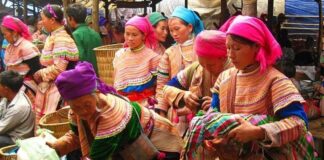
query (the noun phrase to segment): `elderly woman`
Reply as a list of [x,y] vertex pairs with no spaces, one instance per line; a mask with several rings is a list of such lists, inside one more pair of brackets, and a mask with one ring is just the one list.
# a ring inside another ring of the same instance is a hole
[[160,59],[160,55],[151,50],[157,47],[157,40],[155,36],[153,28],[147,19],[148,18],[136,16],[129,20],[126,24],[125,31],[125,47],[119,50],[116,54],[113,63],[115,75],[114,86],[117,89],[118,93],[129,98],[132,101],[137,102],[146,107],[153,105],[150,100],[155,96],[156,80],[156,69]]
[[172,79],[168,83],[164,88],[164,97],[173,108],[181,108],[185,106],[189,108],[195,112],[202,109],[206,110],[210,107],[211,99],[211,94],[210,90],[213,86],[219,74],[224,70],[228,69],[231,65],[230,61],[227,57],[225,41],[226,41],[226,36],[224,32],[218,31],[209,30],[205,30],[198,34],[194,43],[194,50],[198,57],[199,62],[195,62],[189,66],[185,69],[181,71]]
[[154,28],[155,33],[156,37],[159,42],[158,45],[154,51],[159,54],[162,55],[163,55],[165,51],[165,47],[161,44],[165,42],[168,35],[168,25],[166,17],[164,16],[159,12],[152,12],[148,17],[150,22]]
[[6,39],[9,43],[6,49],[4,60],[4,64],[6,65],[6,70],[11,70],[15,71],[24,76],[24,88],[26,88],[25,92],[28,96],[30,100],[34,103],[35,95],[37,89],[37,85],[33,78],[33,74],[41,68],[39,61],[39,57],[40,53],[36,46],[31,43],[32,37],[29,32],[27,25],[17,18],[11,16],[7,16],[3,18],[1,26],[1,31]]
[[[55,82],[61,95],[71,107],[70,115],[72,130],[55,142],[49,144],[62,155],[81,147],[83,157],[88,157],[94,160],[99,160],[108,159],[112,157],[128,159],[129,154],[137,154],[139,159],[145,159],[157,157],[168,159],[174,159],[179,158],[179,154],[182,148],[182,142],[175,127],[170,123],[161,123],[160,118],[157,114],[135,103],[130,102],[125,98],[116,94],[116,91],[111,87],[107,86],[97,78],[94,70],[91,64],[87,62],[81,62],[72,70],[66,71],[60,74]],[[142,150],[145,146],[138,145],[140,140],[143,144],[152,144],[155,146],[147,147],[152,150],[160,150],[159,154],[150,151]],[[140,139],[146,136],[150,138],[151,142],[148,140],[144,142]],[[130,150],[126,151],[122,148],[126,149],[132,146],[137,150]],[[169,131],[163,131],[166,127]]]
[[158,104],[156,110],[159,114],[166,117],[167,116],[174,123],[178,123],[179,127],[184,126],[180,131],[182,135],[185,129],[188,122],[184,116],[180,117],[180,123],[178,120],[178,115],[186,115],[190,113],[187,108],[176,110],[169,110],[169,106],[167,102],[163,97],[163,88],[165,84],[181,70],[188,66],[192,63],[197,60],[196,56],[193,49],[193,45],[195,36],[203,30],[203,23],[195,12],[181,6],[176,8],[172,14],[172,16],[169,20],[168,23],[171,35],[177,43],[166,50],[160,61],[158,68],[157,87],[156,91],[157,93],[156,98],[157,96]]
[[39,119],[44,115],[48,113],[55,112],[59,104],[60,99],[60,95],[54,83],[53,83],[58,75],[62,72],[66,70],[70,69],[74,67],[79,58],[78,50],[76,44],[72,38],[65,29],[63,23],[63,12],[58,5],[51,5],[49,4],[43,8],[41,13],[42,23],[46,31],[50,33],[50,36],[46,39],[42,53],[40,58],[40,62],[44,68],[36,72],[34,75],[35,80],[39,83],[36,98],[36,105],[35,109],[36,115],[36,124],[38,124]]
[[[237,16],[228,27],[226,43],[229,56],[235,67],[225,71],[220,74],[215,84],[214,92],[219,95],[219,100],[215,97],[220,103],[218,110],[223,113],[248,114],[256,115],[261,114],[274,117],[276,121],[266,123],[256,126],[242,118],[235,118],[239,125],[227,134],[221,140],[211,141],[218,151],[222,150],[223,157],[231,156],[238,157],[243,154],[252,156],[262,152],[267,159],[311,159],[313,154],[308,152],[308,148],[303,147],[305,143],[312,143],[312,137],[307,134],[307,127],[308,121],[302,104],[304,100],[290,80],[272,66],[282,54],[280,46],[262,21],[254,17],[242,16]],[[240,153],[235,147],[225,147],[229,145],[228,141],[234,141],[245,144],[250,143],[253,147],[246,153]],[[302,138],[308,136],[304,141],[298,141]],[[244,27],[244,32],[241,31]]]

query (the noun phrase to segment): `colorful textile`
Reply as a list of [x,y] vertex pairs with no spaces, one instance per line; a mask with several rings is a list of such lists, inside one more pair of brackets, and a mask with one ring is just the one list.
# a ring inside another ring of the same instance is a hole
[[[114,86],[119,93],[127,97],[132,99],[132,101],[139,101],[144,100],[151,96],[155,95],[156,77],[156,69],[160,59],[160,55],[159,55],[150,49],[145,46],[142,50],[135,52],[131,51],[129,48],[125,48],[121,49],[117,52],[113,61],[114,70],[115,74]],[[138,98],[134,99],[130,97],[138,95]]]
[[74,41],[69,34],[65,31],[64,26],[63,26],[52,32],[51,33],[50,35],[46,40],[42,53],[40,60],[41,64],[44,66],[49,66],[54,64],[59,63],[60,60],[71,61],[78,61],[79,59],[79,55],[77,47]]
[[[171,123],[168,119],[162,117],[156,113],[152,110],[146,108],[142,108],[141,110],[140,121],[146,135],[149,135],[149,138],[153,144],[159,151],[168,152],[179,153],[182,151],[183,147],[183,141],[176,126]],[[167,139],[167,144],[166,142]]]
[[[202,116],[198,116],[193,119],[190,126],[186,139],[184,159],[194,160],[192,159],[205,159],[198,152],[202,145],[203,141],[221,137],[225,135],[230,131],[239,125],[236,119],[240,117],[244,119],[254,125],[260,126],[273,123],[280,122],[276,117],[264,115],[241,114],[219,113],[221,112],[212,111]],[[316,154],[312,137],[310,133],[306,133],[306,128],[302,126],[300,130],[295,130],[296,132],[290,136],[295,137],[291,141],[284,145],[272,148],[265,146],[263,141],[255,141],[251,143],[239,144],[231,142],[227,145],[232,146],[230,151],[227,153],[223,153],[222,152],[223,156],[230,155],[245,159],[245,158],[262,154],[262,157],[266,159],[279,159],[277,160],[286,159],[305,159],[310,160],[315,158]],[[297,117],[292,117],[284,120],[288,121],[298,121]],[[281,131],[285,132],[284,131],[284,127],[282,125]],[[301,136],[295,136],[296,134]],[[236,152],[239,151],[240,153]]]
[[155,107],[158,109],[168,112],[169,106],[167,102],[163,97],[163,88],[165,84],[180,71],[185,68],[198,59],[196,54],[194,53],[193,48],[193,40],[188,40],[188,41],[183,44],[184,45],[178,44],[172,46],[166,50],[161,59],[159,63],[158,69],[157,84],[156,93],[156,97],[158,101],[158,105]]
[[65,100],[69,100],[77,98],[87,94],[91,94],[93,92],[97,89],[98,90],[102,93],[104,94],[109,93],[116,93],[115,89],[111,87],[107,86],[97,77],[93,67],[91,63],[85,62],[80,62],[76,65],[75,69],[68,70],[61,73],[57,78],[55,82],[56,85],[61,95],[64,99]]
[[[147,17],[143,17],[135,16],[133,18],[129,19],[125,25],[127,27],[129,25],[133,26],[140,30],[144,35],[145,39],[145,43],[146,47],[153,49],[155,49],[156,48],[158,44],[153,27],[150,23]],[[128,45],[124,46],[127,47],[127,46]]]
[[40,53],[36,46],[29,41],[21,37],[21,38],[17,40],[14,44],[9,44],[7,48],[6,49],[5,58],[4,56],[4,61],[7,70],[13,70],[21,74],[22,75],[26,75],[30,70],[30,66],[29,68],[28,64],[24,63],[24,61],[34,58],[40,55]]
[[225,113],[229,112],[231,105],[227,103],[231,97],[228,97],[231,90],[231,79],[234,73],[234,72],[238,72],[236,78],[236,95],[233,101],[234,113],[262,114],[273,115],[279,110],[285,107],[293,102],[304,102],[304,100],[290,80],[280,72],[272,67],[269,67],[263,74],[259,73],[260,67],[249,73],[243,73],[234,68],[222,72],[218,78],[212,91],[215,93],[219,93],[220,103],[220,111]]
[[157,48],[154,49],[154,52],[162,56],[164,53],[166,49],[163,45],[164,44],[159,43],[158,44]]
[[[141,114],[141,107],[136,104],[131,105],[130,103],[116,96],[111,94],[107,94],[105,101],[108,104],[105,106],[101,106],[102,110],[99,116],[92,120],[83,121],[72,111],[70,111],[70,117],[71,125],[77,128],[78,135],[75,134],[75,132],[69,132],[65,135],[59,139],[55,146],[56,149],[63,155],[81,146],[82,155],[85,157],[89,157],[94,160],[108,159],[113,156],[121,150],[123,146],[132,142],[139,136],[141,131],[141,126],[137,114]],[[86,133],[84,125],[85,121],[89,125],[90,131],[87,131],[95,138],[90,146],[89,138]]]
[[225,43],[226,39],[226,35],[224,32],[213,30],[205,30],[198,34],[196,37],[194,45],[194,49],[196,53],[199,57],[216,58],[227,57],[227,48]]
[[[232,22],[229,26],[229,27],[226,33],[229,34],[236,35],[247,39],[252,41],[256,43],[261,46],[260,47],[259,51],[257,54],[256,59],[260,64],[261,67],[260,70],[262,72],[266,70],[266,68],[276,63],[276,60],[280,58],[282,54],[282,52],[281,48],[279,44],[273,36],[266,25],[265,26],[264,22],[259,19],[254,17],[244,16],[237,16]],[[242,32],[242,28],[244,28],[244,32]]]
[[[163,92],[164,98],[167,100],[168,104],[175,108],[179,108],[179,103],[183,97],[185,93],[185,91],[189,91],[199,97],[209,96],[210,97],[212,96],[210,90],[213,86],[214,85],[217,78],[217,77],[214,76],[200,65],[199,62],[194,62],[194,63],[178,73],[174,78],[178,81],[181,87],[181,88],[171,85],[165,85]],[[230,62],[228,61],[224,66],[224,71],[232,66]]]
[[159,22],[163,20],[164,20],[168,19],[159,12],[152,12],[148,17],[148,18],[150,22],[153,26],[157,25],[158,23]]
[[0,24],[4,27],[17,32],[18,34],[27,40],[31,41],[32,39],[32,37],[30,33],[29,34],[28,26],[25,24],[19,19],[12,16],[8,16],[10,15],[6,16],[2,19],[2,24]]
[[193,26],[194,34],[197,35],[202,31],[204,30],[204,26],[202,21],[201,20],[195,12],[182,6],[179,6],[175,8],[171,16],[173,17],[177,17],[186,22],[192,25]]
[[102,45],[102,41],[100,36],[99,33],[96,32],[85,24],[78,24],[77,28],[76,29],[73,33],[73,36],[79,52],[79,57],[80,61],[87,61],[91,63],[95,70],[98,75],[98,70],[96,57],[95,53],[93,49]]

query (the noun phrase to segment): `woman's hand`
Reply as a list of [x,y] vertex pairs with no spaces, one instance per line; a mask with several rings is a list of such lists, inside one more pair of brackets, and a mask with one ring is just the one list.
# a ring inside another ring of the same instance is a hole
[[183,98],[184,102],[185,102],[185,106],[189,108],[190,110],[195,111],[196,111],[196,110],[199,106],[200,104],[198,103],[199,99],[198,96],[197,96],[191,92],[190,91],[186,91]]
[[39,83],[43,81],[40,73],[40,70],[38,70],[33,76],[33,77],[37,84],[38,83]]
[[202,98],[203,101],[202,106],[201,106],[204,111],[206,111],[210,108],[211,104],[212,98],[208,96],[206,96]]
[[182,108],[180,108],[175,111],[177,111],[177,115],[180,116],[185,116],[193,112],[188,108],[186,107]]
[[226,137],[228,140],[232,139],[238,142],[245,143],[255,140],[263,140],[265,137],[265,130],[258,126],[255,126],[250,123],[242,118],[238,118],[237,120],[240,124],[239,126],[230,131]]

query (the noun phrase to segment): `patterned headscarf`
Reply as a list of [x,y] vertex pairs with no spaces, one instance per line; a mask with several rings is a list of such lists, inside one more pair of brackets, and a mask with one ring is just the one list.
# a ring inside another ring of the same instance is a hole
[[19,35],[28,40],[32,40],[32,37],[30,33],[29,32],[28,26],[19,19],[12,16],[8,16],[10,15],[3,17],[2,24],[0,24],[4,27],[14,31],[18,33]]
[[150,23],[154,26],[155,25],[159,22],[163,20],[166,20],[166,16],[165,18],[160,12],[153,12],[148,16]]

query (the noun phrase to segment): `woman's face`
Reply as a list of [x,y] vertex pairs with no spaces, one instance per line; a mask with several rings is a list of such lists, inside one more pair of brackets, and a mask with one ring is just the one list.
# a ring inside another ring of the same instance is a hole
[[125,31],[124,35],[125,39],[127,45],[132,49],[136,48],[142,45],[143,43],[144,45],[145,38],[143,34],[140,30],[133,26],[129,25],[125,27]]
[[68,102],[68,103],[75,114],[77,114],[81,119],[85,120],[89,120],[95,116],[96,116],[97,112],[96,107],[97,109],[97,101],[95,97],[96,96],[92,94],[88,94],[83,96],[82,96],[69,101]]
[[169,27],[170,33],[173,38],[176,42],[181,44],[188,40],[190,37],[190,36],[192,33],[193,28],[191,24],[187,25],[185,25],[183,21],[181,19],[177,18],[173,18],[169,20]]
[[220,58],[212,58],[202,57],[198,56],[199,64],[205,69],[211,73],[211,74],[216,76],[220,74],[224,69],[224,65],[226,61],[227,58],[224,57]]
[[8,43],[13,44],[15,43],[15,39],[14,36],[16,35],[17,37],[17,33],[6,28],[2,26],[1,27],[1,31],[4,37],[8,42]]
[[53,17],[51,18],[46,17],[42,11],[41,13],[41,23],[47,32],[52,32],[53,30],[53,24],[55,24],[55,19]]
[[155,33],[157,38],[159,42],[165,42],[167,37],[168,31],[168,25],[166,20],[163,20],[158,22],[156,27],[155,28]]
[[259,49],[260,48],[256,45],[252,45],[244,44],[243,43],[233,39],[231,35],[228,35],[226,39],[227,52],[229,57],[234,65],[238,70],[242,70],[246,68],[248,66],[256,63],[256,55]]

